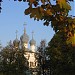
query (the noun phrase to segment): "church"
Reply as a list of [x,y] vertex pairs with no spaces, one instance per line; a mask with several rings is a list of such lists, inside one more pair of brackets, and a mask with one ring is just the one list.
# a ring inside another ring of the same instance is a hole
[[[33,75],[37,75],[38,65],[38,59],[37,61],[36,57],[38,54],[37,50],[36,49],[36,42],[33,37],[33,31],[32,34],[32,38],[29,42],[29,37],[26,32],[26,28],[24,28],[24,30],[23,34],[20,38],[20,40],[18,40],[17,35],[17,30],[16,33],[16,38],[13,42],[14,47],[16,48],[20,47],[18,48],[24,49],[25,53],[24,55],[28,61],[28,65],[30,70],[32,71]],[[30,45],[30,48],[28,48],[28,45]]]

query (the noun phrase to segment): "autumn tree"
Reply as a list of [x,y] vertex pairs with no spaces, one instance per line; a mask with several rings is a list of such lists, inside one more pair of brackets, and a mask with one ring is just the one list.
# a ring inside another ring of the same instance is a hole
[[71,16],[69,16],[69,11],[71,11],[71,7],[68,0],[56,0],[54,5],[53,3],[52,5],[51,0],[27,0],[29,5],[29,8],[26,9],[25,12],[26,15],[30,15],[30,18],[34,18],[34,20],[38,20],[36,21],[42,20],[44,21],[44,25],[48,26],[50,25],[53,29],[55,32],[55,34],[51,41],[49,43],[47,51],[48,49],[48,52],[47,52],[50,57],[50,63],[49,61],[50,67],[50,74],[53,75],[73,75],[75,74],[74,69],[75,71],[75,18]]
[[27,1],[29,6],[25,11],[25,15],[30,15],[30,18],[34,18],[34,20],[38,20],[36,21],[42,20],[44,21],[44,25],[48,26],[50,25],[53,29],[55,32],[55,34],[51,41],[50,41],[48,49],[48,52],[50,56],[50,60],[51,58],[50,62],[51,68],[50,66],[51,74],[54,75],[74,75],[75,73],[74,71],[75,67],[74,69],[75,65],[75,59],[74,61],[75,57],[74,55],[75,51],[74,52],[75,48],[74,45],[75,47],[75,18],[71,16],[69,16],[69,11],[71,11],[71,7],[68,0],[56,0],[54,5],[51,1],[52,0],[25,0],[26,3]]
[[49,62],[50,66],[51,75],[74,75],[75,74],[75,70],[74,72],[75,68],[75,47],[71,47],[73,46],[71,44],[67,45],[65,40],[66,40],[64,36],[60,34],[64,34],[63,33],[57,32],[53,37],[49,43],[48,42],[47,53],[50,57],[50,64]]
[[66,38],[66,40],[67,44],[72,43],[73,46],[75,46],[75,18],[71,17],[69,17],[69,11],[71,10],[70,1],[74,1],[72,0],[55,0],[55,4],[53,4],[51,0],[18,0],[21,1],[28,2],[28,6],[30,6],[26,9],[25,10],[25,15],[30,15],[30,18],[34,18],[34,20],[38,20],[36,21],[43,20],[44,21],[44,25],[48,26],[51,25],[51,26],[55,32],[65,32]]

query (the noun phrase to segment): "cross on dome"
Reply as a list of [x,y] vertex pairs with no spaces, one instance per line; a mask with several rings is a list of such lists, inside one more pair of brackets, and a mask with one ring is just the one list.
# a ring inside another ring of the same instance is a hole
[[23,25],[24,25],[24,35],[26,32],[26,25],[27,25],[25,21]]
[[33,40],[33,36],[34,32],[32,30],[32,38]]
[[16,38],[17,40],[17,35],[18,31],[17,29],[15,33],[16,33]]
[[22,43],[28,43],[29,39],[29,37],[26,33],[26,27],[25,29],[26,23],[22,24],[24,25],[24,32],[22,36],[20,38]]

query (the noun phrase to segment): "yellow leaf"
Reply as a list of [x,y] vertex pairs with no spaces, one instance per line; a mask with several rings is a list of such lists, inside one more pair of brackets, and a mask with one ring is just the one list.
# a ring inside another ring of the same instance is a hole
[[71,9],[70,5],[65,1],[67,0],[57,0],[57,4],[59,5],[61,9],[63,8],[67,10],[71,10]]
[[52,13],[50,9],[49,9],[47,11],[46,9],[46,13],[49,15],[52,15]]

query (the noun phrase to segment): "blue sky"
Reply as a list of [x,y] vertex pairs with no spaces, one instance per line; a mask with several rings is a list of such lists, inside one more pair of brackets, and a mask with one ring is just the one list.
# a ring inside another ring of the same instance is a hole
[[[43,21],[35,21],[28,16],[24,15],[24,11],[27,7],[27,4],[22,2],[19,2],[15,1],[14,3],[14,0],[9,0],[11,1],[7,0],[3,0],[2,7],[2,13],[0,13],[0,39],[3,46],[5,46],[7,43],[8,42],[11,40],[13,41],[15,38],[16,33],[15,35],[16,30],[18,30],[18,39],[20,39],[20,37],[23,33],[24,27],[23,25],[25,21],[27,25],[26,27],[26,31],[29,36],[30,40],[31,40],[32,35],[32,31],[34,31],[34,38],[36,41],[37,45],[39,45],[39,43],[42,39],[46,39],[47,42],[49,42],[52,37],[53,37],[54,33],[53,29],[49,26],[47,27],[48,26],[43,26]],[[74,11],[71,11],[70,14],[73,14]],[[71,3],[71,4],[73,8],[73,3]]]

